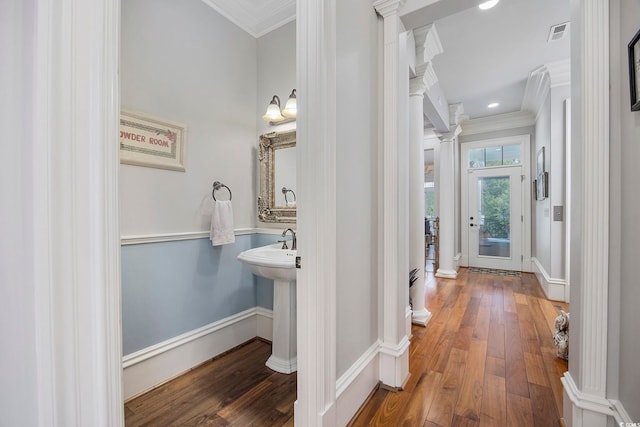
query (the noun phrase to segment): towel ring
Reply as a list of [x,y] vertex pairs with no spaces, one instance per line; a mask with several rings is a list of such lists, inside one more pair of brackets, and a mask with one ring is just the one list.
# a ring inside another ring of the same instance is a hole
[[225,188],[228,190],[229,194],[229,200],[233,199],[232,198],[232,193],[229,187],[226,185],[218,181],[215,181],[213,184],[212,196],[215,202],[217,200],[215,196],[215,191],[216,191],[224,187]]
[[283,194],[285,199],[285,203],[288,203],[287,193],[291,192],[293,195],[293,199],[294,203],[296,200],[296,196],[294,191],[285,187],[282,187],[282,190],[281,190]]

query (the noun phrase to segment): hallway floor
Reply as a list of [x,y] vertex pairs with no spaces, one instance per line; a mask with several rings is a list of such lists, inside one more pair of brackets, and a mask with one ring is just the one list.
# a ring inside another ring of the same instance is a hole
[[562,387],[560,378],[567,369],[567,362],[557,358],[552,336],[553,325],[560,308],[569,311],[566,304],[546,300],[534,275],[524,274],[520,277],[475,273],[461,268],[457,280],[437,279],[429,271],[426,283],[426,304],[433,316],[426,328],[414,326],[410,350],[410,378],[403,391],[396,393],[379,388],[352,421],[350,426],[489,426],[493,427],[514,426],[558,426],[562,408]]
[[[375,391],[352,422],[351,426],[486,426],[497,427],[558,426],[562,405],[562,389],[560,378],[567,369],[567,362],[557,358],[551,337],[554,321],[560,308],[568,310],[568,305],[545,300],[535,277],[530,273],[518,277],[476,273],[461,269],[457,280],[434,279],[432,266],[427,265],[426,303],[433,316],[426,328],[413,325],[410,352],[410,378],[403,391],[396,393],[381,389]],[[282,375],[269,370],[264,364],[270,353],[270,344],[255,340],[196,368],[125,404],[126,426],[188,426],[195,425],[272,426],[293,425],[293,404],[296,394],[296,375]]]

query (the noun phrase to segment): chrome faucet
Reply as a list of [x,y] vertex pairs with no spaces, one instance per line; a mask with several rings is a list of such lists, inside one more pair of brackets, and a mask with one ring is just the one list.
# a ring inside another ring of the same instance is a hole
[[[291,232],[292,238],[292,245],[291,250],[297,250],[297,243],[296,234],[294,230],[290,228],[288,228],[282,232],[282,237],[286,237],[287,232]],[[284,239],[282,249],[288,249],[286,242]]]

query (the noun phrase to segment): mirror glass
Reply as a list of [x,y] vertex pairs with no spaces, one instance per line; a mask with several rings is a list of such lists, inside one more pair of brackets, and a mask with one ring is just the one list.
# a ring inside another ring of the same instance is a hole
[[275,207],[296,207],[296,146],[280,149],[274,151],[274,181]]
[[297,197],[296,182],[296,131],[274,132],[265,134],[260,137],[260,144],[258,156],[260,163],[260,195],[258,199],[258,217],[261,222],[295,222]]

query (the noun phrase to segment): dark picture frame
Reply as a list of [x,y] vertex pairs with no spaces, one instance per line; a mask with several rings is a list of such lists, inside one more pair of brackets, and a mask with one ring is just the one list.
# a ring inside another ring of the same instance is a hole
[[549,176],[548,172],[542,172],[534,182],[535,200],[541,201],[548,197],[548,190],[549,186],[548,179],[549,181]]
[[631,111],[640,111],[640,29],[628,44],[629,69],[630,91],[630,97]]

